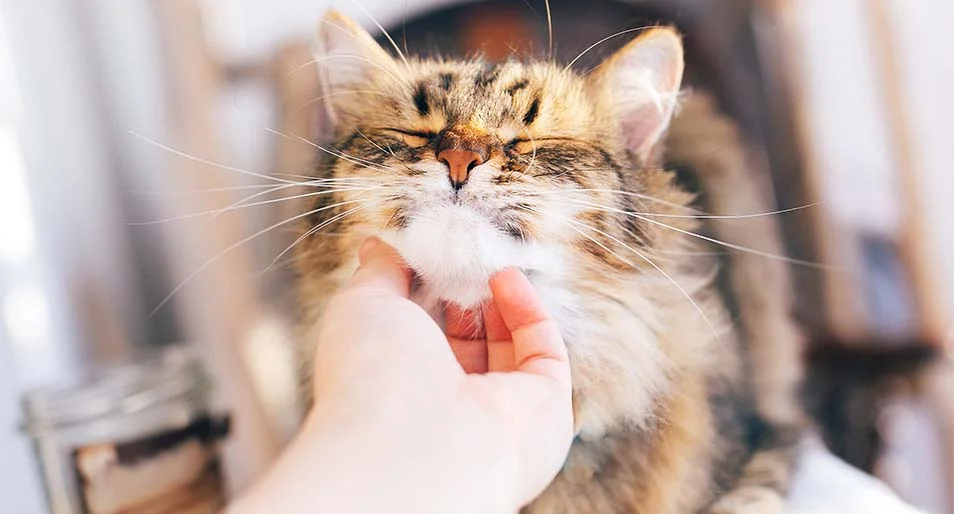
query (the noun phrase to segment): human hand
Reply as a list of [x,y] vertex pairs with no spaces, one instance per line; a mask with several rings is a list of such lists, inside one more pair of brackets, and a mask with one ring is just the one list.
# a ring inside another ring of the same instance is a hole
[[[492,300],[477,314],[450,308],[447,312],[447,334],[418,306],[408,299],[411,277],[393,248],[373,239],[361,247],[361,265],[348,285],[330,301],[321,323],[315,360],[314,405],[301,431],[273,469],[234,509],[232,513],[259,512],[359,512],[472,513],[514,512],[537,496],[559,471],[573,439],[570,376],[566,349],[554,322],[545,311],[528,280],[516,269],[504,270],[491,279]],[[483,330],[466,338],[472,315],[481,315]]]

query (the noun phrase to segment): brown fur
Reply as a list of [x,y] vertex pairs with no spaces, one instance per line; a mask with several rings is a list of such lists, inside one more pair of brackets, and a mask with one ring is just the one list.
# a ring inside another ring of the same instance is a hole
[[[302,302],[306,310],[305,330],[313,328],[326,298],[354,270],[356,246],[368,235],[378,234],[395,244],[419,276],[419,302],[439,319],[441,301],[473,306],[492,268],[515,264],[524,267],[561,326],[570,353],[578,436],[563,471],[526,513],[780,513],[802,418],[793,400],[797,371],[797,334],[788,318],[787,279],[783,263],[762,256],[734,253],[721,264],[723,292],[712,283],[718,263],[701,255],[695,232],[771,253],[779,251],[772,219],[705,220],[688,207],[700,192],[704,206],[719,213],[767,211],[753,180],[751,159],[733,127],[704,95],[689,96],[663,145],[655,144],[668,123],[682,71],[677,36],[669,28],[648,31],[586,77],[544,62],[400,61],[390,57],[363,31],[334,13],[319,39],[326,91],[328,147],[317,176],[351,181],[357,190],[317,196],[306,230],[324,223],[333,237],[310,235],[297,246]],[[436,155],[448,137],[486,152],[485,165],[476,167],[460,193],[454,192]],[[676,160],[703,187],[688,192],[663,164]],[[471,225],[448,227],[460,215]],[[647,76],[639,63],[657,67]],[[412,239],[422,230],[431,238]]]

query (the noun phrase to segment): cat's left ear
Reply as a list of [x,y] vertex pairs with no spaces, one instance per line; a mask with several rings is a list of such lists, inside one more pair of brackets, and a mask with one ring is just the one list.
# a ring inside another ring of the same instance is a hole
[[372,89],[368,86],[379,80],[394,80],[398,73],[396,62],[374,39],[369,33],[352,20],[335,10],[329,10],[322,19],[315,42],[314,55],[318,68],[322,86],[322,96],[334,117],[336,104],[348,100],[341,95],[353,94],[355,90]]
[[593,87],[605,89],[616,114],[627,148],[641,158],[645,159],[668,126],[676,106],[684,69],[683,47],[680,36],[676,30],[668,27],[661,27],[648,30],[607,59],[588,79]]

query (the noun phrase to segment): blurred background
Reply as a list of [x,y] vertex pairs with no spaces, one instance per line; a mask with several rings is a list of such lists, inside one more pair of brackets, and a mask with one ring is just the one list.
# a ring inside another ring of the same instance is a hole
[[[322,12],[333,5],[379,35],[378,24],[415,54],[545,55],[548,13],[543,1],[353,0],[0,0],[0,493],[6,513],[46,512],[38,465],[28,437],[19,430],[21,393],[33,388],[66,381],[145,348],[184,343],[197,350],[215,380],[215,407],[232,413],[232,431],[222,451],[228,490],[239,491],[264,469],[291,434],[300,414],[291,341],[293,313],[288,258],[274,259],[294,238],[288,219],[295,209],[268,189],[309,171],[314,149],[297,138],[313,138],[316,79],[308,48]],[[788,252],[795,258],[831,265],[829,270],[794,266],[798,318],[805,328],[809,378],[804,397],[833,453],[881,478],[909,501],[933,513],[954,514],[954,379],[949,365],[954,342],[954,177],[949,162],[954,140],[954,2],[939,0],[552,0],[551,5],[555,59],[567,62],[597,41],[622,30],[654,23],[675,24],[686,36],[690,86],[714,91],[765,164],[763,178],[779,209],[820,202],[813,208],[779,216]],[[585,71],[630,39],[626,35],[605,40],[576,65]]]

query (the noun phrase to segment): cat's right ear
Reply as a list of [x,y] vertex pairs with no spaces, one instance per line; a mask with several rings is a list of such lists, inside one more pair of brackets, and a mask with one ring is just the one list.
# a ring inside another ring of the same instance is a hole
[[336,10],[329,10],[322,18],[315,43],[314,58],[318,67],[322,90],[321,95],[332,119],[335,117],[335,106],[338,102],[336,97],[344,95],[361,95],[357,91],[368,88],[379,77],[394,77],[397,72],[396,62],[371,36],[366,30]]
[[587,79],[596,86],[610,93],[613,111],[618,118],[625,144],[630,151],[641,158],[645,158],[667,128],[677,104],[684,69],[683,48],[680,35],[672,28],[658,27],[649,29],[608,58]]

